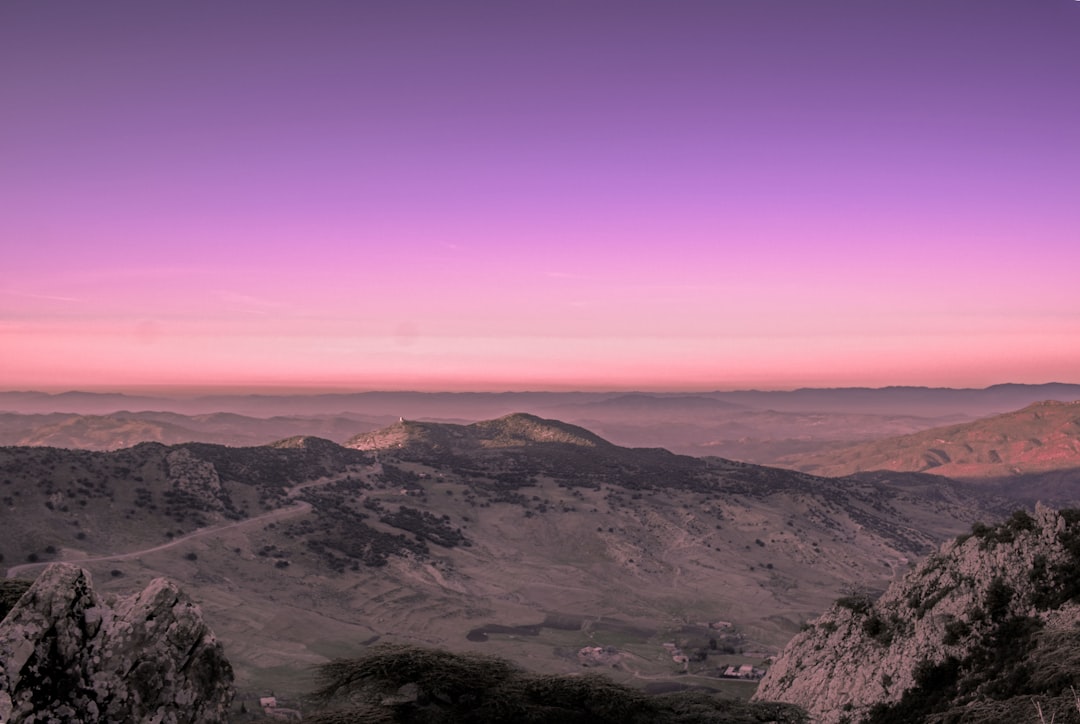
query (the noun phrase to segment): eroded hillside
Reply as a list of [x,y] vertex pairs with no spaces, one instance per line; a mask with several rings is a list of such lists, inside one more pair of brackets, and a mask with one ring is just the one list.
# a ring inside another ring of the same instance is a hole
[[143,445],[109,454],[42,448],[0,449],[4,560],[18,576],[51,559],[79,560],[107,588],[133,585],[166,572],[197,597],[235,665],[240,688],[307,689],[303,671],[329,658],[358,654],[366,641],[387,640],[493,653],[551,673],[580,670],[582,650],[608,651],[595,660],[627,680],[715,684],[725,666],[760,662],[855,581],[883,588],[935,544],[993,512],[946,483],[837,480],[722,460],[689,458],[658,449],[619,448],[574,425],[516,415],[468,426],[402,422],[368,438],[367,450],[344,448],[323,439],[295,438],[270,447],[234,448],[205,444]]
[[819,475],[840,476],[864,471],[887,470],[903,472],[928,472],[947,477],[966,479],[1001,479],[1051,471],[1080,471],[1080,402],[1063,402],[1047,401],[1034,404],[1017,411],[962,424],[936,428],[912,434],[868,442],[822,453],[783,458],[783,465]]

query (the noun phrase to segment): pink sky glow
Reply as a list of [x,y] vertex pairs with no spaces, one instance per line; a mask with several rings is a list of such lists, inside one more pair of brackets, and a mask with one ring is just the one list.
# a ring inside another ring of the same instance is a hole
[[0,389],[123,389],[139,387],[389,389],[710,389],[909,384],[974,387],[1003,382],[1080,382],[1080,92],[1080,3],[1073,0],[801,0],[476,2],[316,2],[45,3],[17,0],[0,5],[0,83],[5,95],[0,142]]

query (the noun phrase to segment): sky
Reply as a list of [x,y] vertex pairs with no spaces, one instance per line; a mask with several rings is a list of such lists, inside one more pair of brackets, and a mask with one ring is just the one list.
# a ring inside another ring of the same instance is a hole
[[583,0],[505,1],[317,0],[145,1],[4,0],[0,19],[0,388],[45,390],[138,388],[512,390],[516,389],[693,390],[895,385],[978,387],[1004,382],[1080,381],[1080,0]]

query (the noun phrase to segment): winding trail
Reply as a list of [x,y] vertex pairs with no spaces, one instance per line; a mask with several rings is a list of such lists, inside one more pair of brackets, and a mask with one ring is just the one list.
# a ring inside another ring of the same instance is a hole
[[[13,578],[24,572],[56,562],[65,562],[74,563],[128,560],[174,547],[196,538],[220,533],[225,531],[306,514],[312,510],[312,505],[304,501],[298,501],[290,506],[276,509],[251,518],[220,525],[203,527],[166,543],[135,551],[109,555],[34,562],[13,566],[7,569],[6,578]],[[287,489],[286,498],[293,501],[303,489],[330,484],[349,477],[350,473],[341,474],[297,484]],[[381,465],[377,462],[370,468],[381,473]]]
[[45,561],[22,564],[8,568],[6,578],[13,578],[24,572],[56,562],[84,563],[110,561],[128,560],[174,547],[197,538],[215,534],[230,530],[305,514],[311,511],[312,506],[303,500],[293,505],[273,510],[255,517],[220,525],[203,527],[163,544],[125,553],[79,558],[64,559],[60,561]]

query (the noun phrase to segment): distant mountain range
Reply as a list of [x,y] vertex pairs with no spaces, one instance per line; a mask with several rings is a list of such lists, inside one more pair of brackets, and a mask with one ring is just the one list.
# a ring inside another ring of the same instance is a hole
[[1016,409],[1041,400],[1070,401],[1080,399],[1080,384],[1049,383],[1036,385],[1004,384],[978,389],[912,387],[858,388],[807,388],[788,391],[719,391],[703,393],[533,392],[477,393],[371,392],[323,394],[293,394],[208,395],[193,397],[146,396],[72,391],[56,394],[28,391],[0,391],[0,411],[31,413],[66,412],[84,414],[106,414],[123,410],[167,410],[189,415],[228,412],[259,417],[285,415],[331,415],[347,413],[374,416],[497,418],[514,411],[590,406],[594,409],[702,409],[735,408],[796,412],[883,414],[931,417],[956,414],[977,417]]
[[860,442],[898,436],[1005,412],[1044,400],[1072,401],[1080,398],[1079,385],[1050,384],[1046,385],[1000,385],[980,390],[904,387],[876,389],[807,389],[784,392],[754,391],[689,394],[631,393],[445,393],[381,392],[317,395],[224,395],[189,398],[144,397],[74,392],[55,395],[33,392],[0,392],[0,427],[0,444],[20,444],[92,449],[115,449],[146,441],[170,443],[198,441],[232,445],[256,445],[295,435],[316,435],[342,443],[356,433],[372,430],[401,418],[417,421],[467,423],[522,411],[583,426],[619,445],[663,447],[681,454],[718,456],[762,464],[774,464]]

